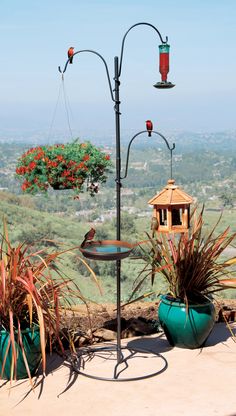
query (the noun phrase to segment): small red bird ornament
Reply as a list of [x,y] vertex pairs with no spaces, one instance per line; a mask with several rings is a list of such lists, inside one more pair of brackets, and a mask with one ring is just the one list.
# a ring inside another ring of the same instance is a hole
[[146,123],[146,128],[148,132],[148,137],[151,137],[151,135],[153,128],[153,124],[151,120],[147,120]]
[[83,248],[87,242],[88,241],[94,240],[93,239],[95,235],[96,231],[94,228],[92,228],[84,235],[84,239],[82,243],[81,244],[81,248]]
[[70,47],[68,50],[68,55],[69,63],[72,64],[73,62],[74,47]]

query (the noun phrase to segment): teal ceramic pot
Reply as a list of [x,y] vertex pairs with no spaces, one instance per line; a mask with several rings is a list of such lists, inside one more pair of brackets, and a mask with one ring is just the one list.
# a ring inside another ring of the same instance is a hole
[[159,306],[158,311],[159,320],[161,325],[170,344],[173,346],[192,349],[201,347],[208,337],[215,323],[215,309],[212,302],[207,302],[203,304],[189,304],[187,309],[185,304],[169,296],[162,296]]
[[[41,359],[40,335],[38,327],[33,329],[22,330],[22,339],[25,352],[27,359],[28,365],[32,376],[34,375],[37,369]],[[28,376],[22,354],[21,350],[19,346],[15,340],[15,346],[18,357],[17,358],[17,368],[16,379],[21,379],[28,378]],[[0,375],[2,371],[2,364],[6,353],[9,340],[10,336],[8,332],[2,329],[0,332]],[[11,376],[12,347],[11,346],[8,352],[3,374],[2,378],[10,380]],[[15,339],[17,340],[17,333],[16,331]]]

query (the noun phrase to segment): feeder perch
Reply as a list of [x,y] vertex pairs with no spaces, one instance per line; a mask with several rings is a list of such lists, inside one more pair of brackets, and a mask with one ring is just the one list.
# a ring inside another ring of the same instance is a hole
[[148,204],[153,205],[153,224],[155,224],[155,232],[172,233],[182,233],[186,232],[189,228],[190,220],[190,205],[193,201],[193,198],[175,185],[175,179],[169,179],[167,184],[165,188],[159,193],[150,200],[149,200]]

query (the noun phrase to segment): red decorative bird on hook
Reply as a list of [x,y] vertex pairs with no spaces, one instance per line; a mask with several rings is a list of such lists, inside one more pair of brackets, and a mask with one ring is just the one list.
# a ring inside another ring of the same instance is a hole
[[68,50],[68,55],[69,63],[72,64],[73,62],[74,47],[70,47]]
[[146,128],[148,132],[148,137],[151,137],[151,135],[153,128],[153,124],[151,120],[147,120],[146,123]]

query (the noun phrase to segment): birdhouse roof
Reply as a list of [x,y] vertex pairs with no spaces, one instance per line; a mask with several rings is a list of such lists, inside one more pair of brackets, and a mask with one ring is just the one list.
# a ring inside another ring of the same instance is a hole
[[159,193],[150,200],[149,199],[148,204],[153,205],[177,205],[190,204],[193,202],[193,198],[185,192],[175,185],[175,180],[171,179],[169,179],[167,184],[165,188]]

